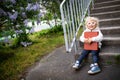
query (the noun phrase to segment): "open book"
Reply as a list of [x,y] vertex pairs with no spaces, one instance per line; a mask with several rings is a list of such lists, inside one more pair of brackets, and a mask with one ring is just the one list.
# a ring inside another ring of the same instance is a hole
[[[98,42],[92,42],[91,44],[85,43],[84,44],[84,49],[89,50],[98,50]],[[96,37],[98,34],[98,32],[85,32],[84,35],[85,38],[89,38]]]

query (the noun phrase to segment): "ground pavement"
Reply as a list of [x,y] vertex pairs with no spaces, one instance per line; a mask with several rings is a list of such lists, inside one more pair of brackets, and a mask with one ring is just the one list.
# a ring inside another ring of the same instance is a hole
[[[120,80],[120,66],[119,64],[109,63],[102,63],[101,66],[102,71],[99,73],[94,75],[90,75],[86,72],[90,69],[89,68],[90,63],[89,62],[82,65],[81,69],[77,70],[72,69],[72,66],[75,60],[74,55],[73,53],[66,53],[65,48],[63,45],[62,47],[58,48],[48,55],[46,56],[41,60],[40,61],[36,66],[29,70],[27,76],[26,74],[25,80]],[[22,80],[24,80],[23,78]]]

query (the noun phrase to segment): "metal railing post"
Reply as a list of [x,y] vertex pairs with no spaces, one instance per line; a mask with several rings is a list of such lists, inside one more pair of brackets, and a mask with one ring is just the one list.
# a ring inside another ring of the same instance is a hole
[[64,34],[65,43],[66,51],[68,51],[68,44],[66,32],[65,23],[63,10],[63,4],[64,4],[66,0],[63,0],[63,1],[60,6],[61,17],[62,19],[62,23]]

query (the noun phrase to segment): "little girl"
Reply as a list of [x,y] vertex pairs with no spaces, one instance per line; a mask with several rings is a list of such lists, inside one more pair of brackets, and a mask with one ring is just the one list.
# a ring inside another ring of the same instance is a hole
[[[90,67],[92,68],[88,71],[88,74],[93,74],[97,73],[101,71],[98,64],[98,57],[101,46],[102,45],[101,42],[103,38],[103,34],[101,32],[99,28],[99,20],[97,18],[93,17],[87,17],[85,21],[85,25],[86,29],[85,29],[80,37],[80,41],[84,43],[88,43],[89,44],[93,42],[98,42],[98,50],[89,50],[83,49],[82,53],[81,54],[77,60],[76,61],[74,65],[73,66],[74,69],[76,69],[80,68],[82,62],[85,57],[90,53],[92,54],[93,63],[92,63]],[[84,35],[85,32],[98,32],[98,35],[95,37],[89,38],[85,38]]]

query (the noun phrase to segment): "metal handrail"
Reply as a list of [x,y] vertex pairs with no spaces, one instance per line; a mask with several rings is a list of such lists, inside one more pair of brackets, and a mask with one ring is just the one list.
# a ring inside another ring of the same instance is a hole
[[93,1],[95,0],[63,0],[63,1],[60,6],[60,10],[61,14],[62,23],[64,34],[65,44],[66,50],[67,52],[71,52],[74,45],[75,50],[74,48],[75,52],[77,52],[77,50],[76,37],[80,28],[83,23],[84,19],[87,13],[89,16],[90,10],[89,11],[91,3],[93,6]]

